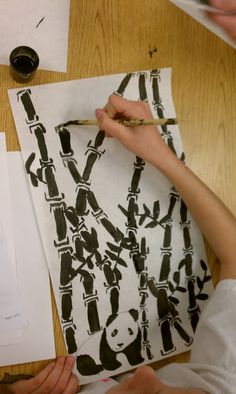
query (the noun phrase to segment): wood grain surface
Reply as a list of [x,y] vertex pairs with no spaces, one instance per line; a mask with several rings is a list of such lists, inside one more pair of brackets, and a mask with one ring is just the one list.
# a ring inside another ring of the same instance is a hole
[[[181,122],[180,128],[188,165],[225,203],[236,214],[236,51],[167,0],[71,0],[68,61],[68,73],[62,73],[38,70],[35,77],[28,86],[116,73],[166,67],[172,67],[173,97],[178,118]],[[23,86],[13,81],[10,75],[8,66],[0,65],[0,130],[6,133],[8,150],[20,150],[19,144],[6,90]],[[48,361],[44,361],[0,368],[0,378],[7,372],[13,374],[25,373],[35,375]],[[57,354],[66,354],[54,301],[53,308]],[[214,283],[217,282],[218,262],[210,248],[206,245],[210,265],[212,269]],[[155,367],[160,367],[171,361],[186,361],[190,354],[186,353],[155,363]]]

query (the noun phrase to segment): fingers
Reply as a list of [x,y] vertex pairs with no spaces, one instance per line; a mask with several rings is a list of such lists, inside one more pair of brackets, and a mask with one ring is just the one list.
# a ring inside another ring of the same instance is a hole
[[[74,358],[70,356],[65,359],[64,357],[58,357],[54,366],[50,373],[40,386],[38,386],[33,392],[33,394],[62,394],[66,389],[68,394],[73,394],[77,391],[68,391],[68,387],[74,389],[74,383],[72,384],[76,378],[72,374],[72,370],[74,363]],[[38,374],[35,378],[38,383]]]
[[99,125],[100,130],[104,130],[107,134],[112,136],[118,139],[118,140],[122,140],[126,138],[126,133],[128,132],[127,128],[119,124],[109,117],[105,110],[98,109],[97,108],[95,112]]
[[71,394],[78,393],[79,391],[79,387],[78,380],[75,375],[71,375],[71,376],[64,391],[63,390],[63,394]]
[[[209,18],[214,22],[224,29],[229,36],[234,40],[236,40],[236,15],[223,15],[211,13],[208,13]],[[213,6],[227,12],[236,14],[236,0],[211,0],[210,3]]]
[[22,380],[11,385],[11,392],[14,394],[75,394],[79,388],[78,383],[76,376],[72,374],[72,370],[75,362],[74,357],[68,356],[67,358],[63,357],[58,357],[56,361],[49,364],[40,372],[33,378],[28,380]]
[[234,0],[211,0],[210,3],[213,7],[222,9],[223,10],[227,12],[236,12],[236,1]]
[[236,17],[235,15],[229,16],[215,14],[211,14],[210,16],[211,20],[212,20],[220,26],[235,40],[236,38]]
[[[54,377],[55,378],[57,379],[55,388],[51,391],[51,394],[59,394],[63,393],[72,377],[73,377],[72,373],[72,369],[74,365],[75,359],[74,361],[74,357],[68,356],[64,362],[60,361],[60,364],[58,369],[57,372]],[[71,394],[70,390],[67,392]],[[62,365],[62,370],[61,368]]]
[[11,389],[12,393],[17,394],[29,394],[35,392],[35,390],[43,384],[43,383],[48,377],[52,371],[55,367],[55,362],[52,362],[49,364],[41,371],[34,377],[28,380],[21,380],[12,384]]
[[104,110],[108,115],[110,118],[114,118],[117,114],[119,114],[126,118],[139,118],[143,119],[152,118],[152,114],[148,104],[144,102],[138,102],[130,100],[120,97],[116,95],[111,95],[108,100],[108,102],[104,108]]

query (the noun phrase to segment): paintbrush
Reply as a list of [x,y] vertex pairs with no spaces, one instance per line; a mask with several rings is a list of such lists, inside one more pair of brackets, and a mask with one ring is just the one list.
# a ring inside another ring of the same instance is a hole
[[[115,119],[116,122],[127,127],[135,127],[140,126],[157,125],[161,126],[170,125],[175,125],[178,123],[176,118],[154,118],[150,119]],[[97,119],[89,119],[85,120],[72,120],[65,123],[63,123],[57,126],[57,129],[60,129],[64,127],[72,125],[89,126],[95,126],[99,125]]]

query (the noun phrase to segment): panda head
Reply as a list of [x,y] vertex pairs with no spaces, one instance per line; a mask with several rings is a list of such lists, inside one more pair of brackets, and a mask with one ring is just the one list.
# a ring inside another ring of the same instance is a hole
[[138,311],[133,309],[117,314],[113,314],[108,318],[106,326],[106,339],[109,346],[114,352],[121,352],[129,345],[136,340],[139,331],[139,327],[137,322],[138,318]]

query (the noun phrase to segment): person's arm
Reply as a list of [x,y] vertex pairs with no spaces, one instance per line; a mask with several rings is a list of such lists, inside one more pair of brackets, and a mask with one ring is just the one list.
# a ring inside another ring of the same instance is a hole
[[218,8],[226,12],[227,13],[232,13],[232,15],[224,15],[213,13],[208,13],[208,15],[212,21],[213,21],[217,24],[222,27],[231,38],[236,41],[236,0],[210,0],[210,5],[211,5],[216,8]]
[[4,384],[0,385],[0,393],[5,394],[70,394],[74,394],[78,392],[79,388],[78,381],[75,375],[73,375],[72,371],[74,364],[74,358],[70,356],[66,357],[58,357],[56,361],[50,363],[41,371],[34,377],[28,380],[21,380],[11,384]]
[[175,187],[183,199],[202,232],[218,257],[221,263],[221,268],[220,279],[232,278],[236,280],[236,220],[226,207],[192,171],[177,158],[164,142],[156,127],[152,126],[143,126],[132,128],[127,128],[115,122],[112,118],[119,116],[127,118],[139,118],[143,119],[152,117],[150,109],[146,103],[130,101],[116,96],[111,96],[104,110],[97,109],[96,114],[100,128],[104,130],[108,134],[118,139],[123,146],[138,156],[148,161],[164,174]]

